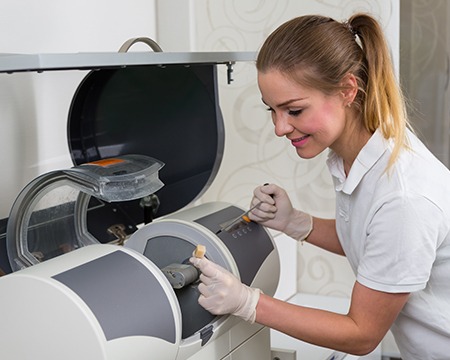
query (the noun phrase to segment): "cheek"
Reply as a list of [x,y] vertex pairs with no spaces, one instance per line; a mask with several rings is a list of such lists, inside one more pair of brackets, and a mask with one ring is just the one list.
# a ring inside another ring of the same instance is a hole
[[338,106],[334,103],[324,103],[321,109],[321,120],[322,126],[329,130],[329,131],[333,131],[333,129],[341,128],[345,121],[345,113],[342,107]]

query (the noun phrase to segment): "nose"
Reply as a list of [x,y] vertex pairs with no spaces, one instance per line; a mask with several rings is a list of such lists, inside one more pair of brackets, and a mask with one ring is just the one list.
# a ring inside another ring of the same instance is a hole
[[294,127],[290,124],[289,119],[281,114],[279,115],[274,112],[272,114],[272,118],[275,128],[275,133],[278,137],[282,137],[287,135],[291,133],[294,129]]

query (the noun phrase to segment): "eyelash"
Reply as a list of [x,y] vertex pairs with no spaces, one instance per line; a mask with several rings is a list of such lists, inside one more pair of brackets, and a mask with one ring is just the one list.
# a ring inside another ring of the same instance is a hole
[[300,115],[302,112],[301,108],[300,110],[289,110],[289,115],[291,116],[295,116],[293,117]]
[[[295,117],[301,114],[303,110],[304,109],[300,109],[298,110],[289,110],[288,113],[290,116],[294,116]],[[266,110],[270,112],[273,112],[274,111],[273,108],[269,107]]]

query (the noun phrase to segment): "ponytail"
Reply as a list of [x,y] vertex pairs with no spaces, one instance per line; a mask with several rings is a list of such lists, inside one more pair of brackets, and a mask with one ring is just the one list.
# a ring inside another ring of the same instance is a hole
[[403,95],[394,72],[392,62],[387,44],[381,28],[378,22],[370,16],[363,14],[357,14],[349,18],[348,25],[356,35],[365,56],[367,77],[367,84],[365,90],[365,100],[363,106],[363,119],[365,128],[373,133],[378,127],[385,139],[393,139],[394,145],[388,168],[395,162],[402,148],[408,147],[406,136],[406,128],[410,126],[408,122],[404,96]]

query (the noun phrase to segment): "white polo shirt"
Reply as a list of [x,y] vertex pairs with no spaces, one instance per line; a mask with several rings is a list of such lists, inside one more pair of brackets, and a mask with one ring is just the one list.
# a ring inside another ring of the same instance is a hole
[[412,133],[408,132],[412,151],[404,150],[388,173],[386,170],[392,147],[377,130],[358,155],[347,177],[344,175],[343,160],[331,151],[327,163],[334,182],[336,193],[336,228],[339,239],[359,283],[375,290],[394,293],[411,292],[410,298],[391,329],[404,359],[450,359],[450,173]]

